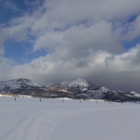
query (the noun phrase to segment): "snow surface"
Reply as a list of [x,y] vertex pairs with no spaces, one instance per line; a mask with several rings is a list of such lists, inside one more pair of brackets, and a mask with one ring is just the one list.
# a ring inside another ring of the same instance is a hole
[[140,121],[139,122],[140,114],[140,104],[126,103],[122,104],[120,103],[116,103],[110,104],[107,102],[84,101],[75,100],[59,99],[41,99],[41,103],[39,98],[17,98],[17,101],[14,101],[15,98],[1,97],[0,100],[0,140],[138,140],[140,137],[139,131]]

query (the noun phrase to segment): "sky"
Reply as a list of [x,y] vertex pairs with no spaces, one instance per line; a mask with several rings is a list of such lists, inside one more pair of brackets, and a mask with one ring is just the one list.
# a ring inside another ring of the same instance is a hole
[[136,91],[140,91],[140,15],[140,0],[119,0],[115,1],[109,0],[18,0],[0,0],[0,81],[19,78],[27,78],[41,84],[55,83],[79,78],[79,77],[87,79],[97,85],[103,85],[113,90],[119,90],[128,91],[132,90]]

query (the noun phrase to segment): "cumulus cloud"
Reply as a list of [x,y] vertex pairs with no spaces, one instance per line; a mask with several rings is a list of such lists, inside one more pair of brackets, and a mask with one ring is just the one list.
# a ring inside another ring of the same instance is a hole
[[49,31],[47,32],[46,32],[39,36],[35,42],[34,49],[34,51],[38,50],[42,48],[46,48],[53,49],[58,46],[62,44],[61,41],[62,43],[63,33],[59,32],[52,32],[54,31],[50,32]]
[[124,27],[124,30],[128,31],[127,32],[123,37],[124,40],[130,41],[138,37],[140,32],[140,15],[138,16],[137,17],[132,23],[128,23],[127,26]]
[[[125,50],[124,42],[131,41],[140,35],[140,21],[140,4],[139,0],[119,0],[115,1],[109,0],[70,0],[72,1],[64,0],[45,0],[42,5],[40,0],[36,0],[32,5],[32,11],[27,11],[20,17],[16,17],[9,21],[7,25],[2,27],[2,31],[0,32],[0,36],[4,34],[4,38],[1,36],[0,45],[2,46],[5,40],[9,38],[19,42],[31,40],[33,41],[32,52],[37,52],[41,49],[49,50],[45,57],[40,57],[31,61],[30,63],[16,65],[12,62],[5,58],[1,59],[0,75],[2,80],[4,80],[23,77],[31,79],[42,84],[59,82],[65,80],[72,80],[79,77],[86,78],[99,85],[103,84],[109,88],[113,89],[130,90],[135,89],[140,91],[138,83],[140,82],[139,72],[140,68],[139,57],[140,59],[140,45],[138,44],[127,51]],[[133,16],[137,16],[133,21],[129,21]],[[26,5],[31,5],[31,3],[26,0]],[[7,73],[5,77],[3,73]]]
[[[95,44],[95,48],[107,49],[112,52],[120,52],[124,49],[120,41],[121,34],[126,30],[126,34],[123,38],[129,38],[138,36],[139,22],[138,23],[139,17],[133,22],[129,28],[127,24],[125,24],[123,29],[121,25],[114,30],[116,27],[114,24],[115,21],[120,21],[129,19],[132,16],[140,13],[139,7],[140,5],[138,0],[133,1],[129,0],[126,7],[126,1],[120,1],[113,2],[109,0],[104,1],[95,1],[97,0],[91,1],[92,0],[84,1],[86,0],[78,1],[70,1],[72,2],[60,0],[58,1],[53,0],[51,1],[44,1],[44,4],[36,9],[31,13],[27,11],[22,17],[14,19],[10,22],[11,26],[7,28],[5,28],[5,32],[11,37],[16,40],[21,41],[25,40],[30,35],[36,38],[35,42],[34,49],[35,50],[46,47],[51,47],[57,44],[61,44],[68,40],[67,33],[69,33],[69,39],[70,37],[70,33],[73,38],[77,38],[77,43],[74,45],[78,44],[78,41],[89,42],[85,46],[91,43]],[[115,31],[117,31],[120,30],[120,34],[115,34]],[[112,47],[114,43],[117,47]],[[70,40],[70,43],[75,40]],[[61,41],[63,36],[63,42]],[[125,28],[128,27],[128,29]],[[108,6],[109,3],[109,8]]]
[[74,48],[83,49],[83,51],[90,50],[104,50],[109,51],[113,53],[118,53],[123,52],[124,49],[121,43],[117,40],[117,36],[113,33],[112,28],[113,28],[112,24],[109,23],[105,21],[101,21],[89,27],[82,26],[82,25],[78,27],[73,27],[67,31],[64,37],[67,43],[69,43],[69,48]]
[[[138,45],[134,48],[129,50],[129,51],[122,54],[117,54],[115,55],[108,52],[103,51],[93,52],[85,59],[70,59],[66,61],[63,60],[59,58],[59,51],[57,55],[57,52],[56,52],[50,55],[36,59],[29,63],[22,65],[14,65],[10,62],[7,63],[8,60],[3,60],[3,63],[1,64],[0,71],[2,71],[0,75],[2,79],[7,78],[18,78],[22,77],[29,78],[33,80],[42,84],[53,83],[62,82],[60,81],[69,80],[73,80],[78,77],[82,77],[88,79],[98,85],[102,85],[106,86],[111,89],[117,90],[120,89],[125,91],[134,90],[134,87],[138,92],[139,88],[140,77],[139,75],[140,63],[136,60],[139,56],[140,49],[140,45]],[[5,71],[9,74],[5,76],[2,73],[5,73]],[[7,65],[4,64],[6,63]]]

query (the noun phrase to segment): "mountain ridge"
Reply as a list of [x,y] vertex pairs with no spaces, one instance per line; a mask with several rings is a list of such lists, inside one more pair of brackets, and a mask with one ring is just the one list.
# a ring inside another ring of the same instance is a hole
[[16,79],[5,81],[1,81],[0,84],[0,93],[5,95],[11,93],[9,94],[18,95],[25,95],[35,97],[51,98],[55,98],[66,97],[74,99],[99,99],[117,101],[140,101],[140,93],[133,91],[127,92],[117,91],[113,91],[103,86],[98,86],[93,83],[86,80],[82,78],[79,78],[75,80],[71,81],[66,81],[51,85],[45,86],[43,86],[28,79],[22,78],[18,78],[20,79]]

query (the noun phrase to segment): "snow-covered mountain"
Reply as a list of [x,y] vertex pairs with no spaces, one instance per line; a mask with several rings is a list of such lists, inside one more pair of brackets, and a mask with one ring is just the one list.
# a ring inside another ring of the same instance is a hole
[[140,93],[133,91],[126,93],[126,96],[133,97],[140,97]]
[[95,89],[96,92],[103,92],[105,93],[108,92],[112,91],[107,88],[103,86],[101,86]]
[[32,80],[21,78],[20,79],[16,79],[7,81],[1,81],[0,84],[0,91],[12,91],[18,89],[22,89],[34,87],[42,87],[42,86],[36,83],[31,81]]
[[72,92],[74,94],[74,98],[78,98],[91,99],[102,99],[109,98],[109,94],[112,93],[111,90],[110,90],[107,88],[103,86],[98,86],[94,84],[93,83],[86,80],[82,78],[79,78],[73,81],[67,81],[63,82],[53,85],[52,86],[52,87],[57,88],[64,89],[64,90]]
[[79,78],[69,83],[69,87],[78,87],[82,88],[89,87],[89,84],[85,79]]
[[93,89],[97,87],[96,85],[90,82],[85,80],[86,79],[80,78],[77,79],[73,81],[65,81],[54,85],[54,86],[66,89],[71,90],[73,89],[78,90],[82,92],[84,92],[90,89]]
[[66,97],[74,99],[101,99],[105,100],[122,101],[140,101],[140,93],[133,91],[125,93],[122,91],[113,91],[103,86],[98,86],[84,79],[80,78],[77,79],[73,81],[67,81],[59,83],[53,85],[43,86],[36,83],[28,79],[20,78],[21,79],[17,79],[6,81],[4,81],[0,82],[0,95],[2,96],[6,95],[7,96],[18,96],[22,95],[35,97],[54,98]]

